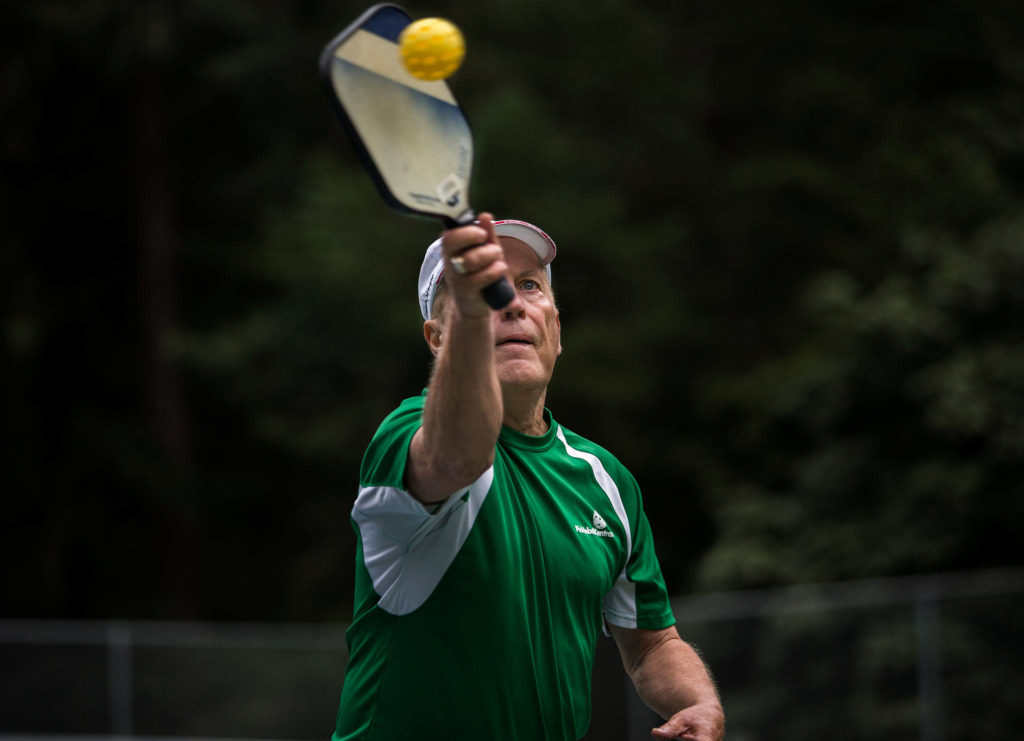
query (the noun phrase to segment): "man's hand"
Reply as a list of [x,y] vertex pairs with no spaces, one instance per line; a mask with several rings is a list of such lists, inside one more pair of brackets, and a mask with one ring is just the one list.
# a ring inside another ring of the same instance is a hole
[[[483,299],[481,293],[482,289],[500,279],[507,269],[502,248],[494,232],[492,214],[482,213],[478,224],[455,228],[446,232],[443,238],[443,252],[446,263],[445,280],[457,313],[466,318],[490,316],[492,310]],[[457,259],[457,265],[452,264],[453,257]]]
[[652,737],[656,739],[684,739],[688,741],[720,741],[724,736],[724,716],[720,704],[714,703],[695,705],[680,711],[675,714],[663,725],[652,730]]

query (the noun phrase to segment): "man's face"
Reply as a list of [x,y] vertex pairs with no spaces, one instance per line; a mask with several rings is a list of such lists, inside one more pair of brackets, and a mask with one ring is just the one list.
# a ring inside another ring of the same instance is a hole
[[524,389],[546,387],[551,378],[556,359],[561,352],[560,321],[552,290],[543,267],[535,252],[521,240],[507,237],[500,237],[509,271],[508,277],[515,290],[515,297],[509,305],[493,314],[498,379],[502,385]]

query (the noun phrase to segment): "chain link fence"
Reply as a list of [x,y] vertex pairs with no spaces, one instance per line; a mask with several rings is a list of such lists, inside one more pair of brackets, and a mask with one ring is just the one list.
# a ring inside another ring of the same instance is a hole
[[[681,635],[699,648],[715,672],[725,704],[729,741],[855,740],[983,741],[1018,738],[1024,721],[1024,570],[1002,570],[685,597],[673,601]],[[343,627],[314,625],[249,625],[190,623],[14,621],[0,621],[0,741],[110,737],[164,739],[327,739],[331,734],[347,657]],[[647,740],[658,718],[645,708],[624,676],[613,641],[602,639],[595,662],[592,725],[587,741]]]
[[343,629],[329,626],[263,625],[185,623],[0,621],[0,738],[14,734],[86,736],[285,739],[326,739],[330,734],[347,658]]

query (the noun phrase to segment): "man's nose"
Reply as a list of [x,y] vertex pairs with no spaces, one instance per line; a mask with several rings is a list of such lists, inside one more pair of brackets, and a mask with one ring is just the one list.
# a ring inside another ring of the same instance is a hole
[[518,291],[514,289],[514,295],[512,300],[501,310],[502,319],[513,319],[522,317],[525,312],[525,306]]

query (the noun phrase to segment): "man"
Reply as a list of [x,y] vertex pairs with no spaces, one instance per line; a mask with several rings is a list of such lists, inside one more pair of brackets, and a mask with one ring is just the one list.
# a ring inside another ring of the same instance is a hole
[[[596,642],[603,627],[616,639],[626,669],[646,703],[669,721],[652,731],[652,737],[711,741],[722,738],[724,717],[714,684],[696,652],[678,637],[635,480],[611,454],[556,423],[545,407],[546,389],[561,348],[559,318],[549,276],[556,245],[542,230],[523,222],[498,221],[484,213],[477,224],[450,230],[427,249],[419,280],[425,339],[436,360],[426,393],[402,403],[382,424],[366,452],[352,517],[358,540],[354,618],[347,634],[350,656],[334,738],[391,741],[401,739],[572,741],[585,735],[590,717],[590,678]],[[515,290],[513,301],[499,311],[490,310],[479,291],[505,275]]]

